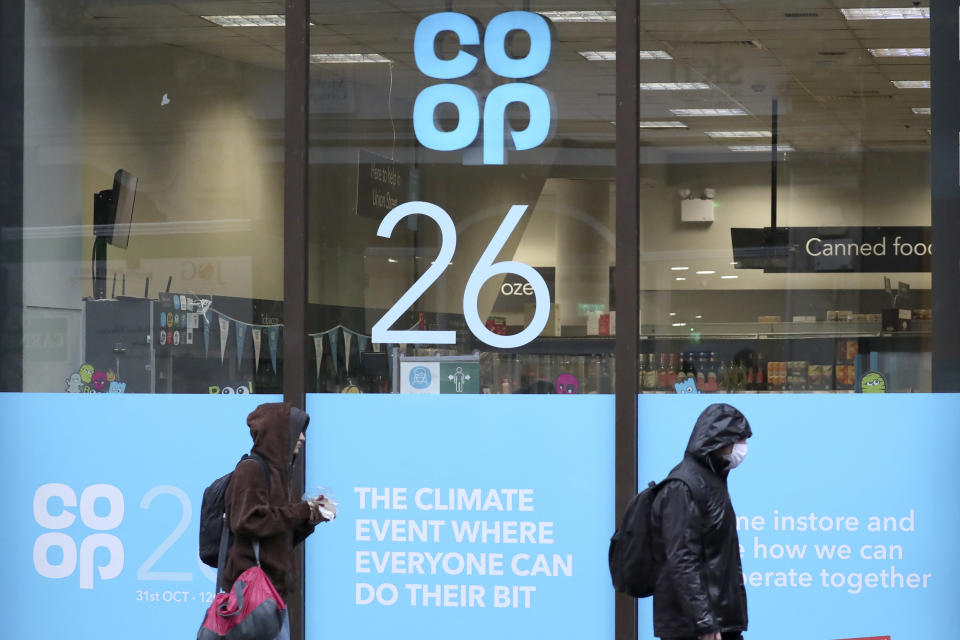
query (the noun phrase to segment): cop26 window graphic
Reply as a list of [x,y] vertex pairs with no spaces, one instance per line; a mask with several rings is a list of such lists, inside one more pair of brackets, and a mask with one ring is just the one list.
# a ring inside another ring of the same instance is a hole
[[12,640],[67,637],[83,640],[118,637],[131,633],[146,640],[193,636],[214,593],[214,570],[200,563],[198,555],[199,512],[203,489],[216,478],[230,471],[251,445],[245,417],[257,404],[281,398],[254,395],[216,396],[113,395],[97,397],[86,394],[0,394],[9,470],[0,502],[4,520],[3,542],[7,553],[2,593],[9,614],[0,637]]
[[[542,88],[529,83],[512,81],[532,78],[545,70],[550,59],[552,39],[550,27],[546,19],[535,13],[524,11],[510,11],[495,16],[487,25],[482,38],[482,59],[461,48],[481,45],[481,26],[470,16],[453,12],[438,13],[425,17],[417,27],[414,43],[415,60],[419,70],[428,77],[442,81],[423,90],[415,101],[413,119],[415,134],[419,142],[429,149],[440,151],[462,150],[475,143],[482,129],[483,165],[501,165],[505,163],[505,150],[508,140],[517,151],[533,149],[544,143],[549,137],[554,119],[554,108],[549,94]],[[452,81],[468,75],[484,64],[492,73],[506,81],[482,96],[467,87]],[[459,38],[461,49],[452,60],[438,57],[435,50],[436,36],[445,31],[453,32]],[[522,103],[529,110],[529,122],[525,130],[507,130],[507,107],[513,103]],[[435,118],[437,107],[444,103],[454,104],[458,112],[459,122],[453,130],[445,131],[438,126]],[[529,51],[523,57],[513,57],[507,49],[511,34],[518,31],[526,33],[529,38]]]

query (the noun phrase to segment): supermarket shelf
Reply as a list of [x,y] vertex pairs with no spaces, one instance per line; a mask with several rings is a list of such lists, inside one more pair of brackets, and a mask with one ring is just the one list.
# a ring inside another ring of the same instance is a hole
[[901,332],[883,332],[879,322],[816,322],[744,323],[689,323],[684,328],[664,325],[651,325],[642,327],[641,339],[689,339],[693,334],[703,338],[744,340],[788,339],[813,339],[891,338],[926,337],[931,335],[931,320],[913,321],[913,330]]

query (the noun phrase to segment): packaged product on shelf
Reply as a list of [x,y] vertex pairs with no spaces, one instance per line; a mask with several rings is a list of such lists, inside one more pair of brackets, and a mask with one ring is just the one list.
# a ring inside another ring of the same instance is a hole
[[808,367],[808,375],[807,375],[809,387],[812,389],[818,389],[822,388],[822,365],[818,364],[810,364]]
[[790,389],[795,390],[805,390],[807,387],[808,363],[805,361],[791,361],[788,363],[787,380],[787,384]]
[[777,315],[763,315],[757,317],[757,323],[777,323],[782,321],[781,316]]
[[841,340],[837,342],[837,348],[836,359],[838,363],[845,363],[853,361],[858,353],[858,341],[854,339],[855,340]]
[[830,364],[821,364],[821,388],[829,390],[833,388],[834,366]]

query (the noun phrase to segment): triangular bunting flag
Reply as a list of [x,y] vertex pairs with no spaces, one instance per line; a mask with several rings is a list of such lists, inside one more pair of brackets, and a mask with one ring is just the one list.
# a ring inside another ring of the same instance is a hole
[[344,330],[345,354],[345,367],[347,376],[349,376],[350,372],[351,347],[352,343],[353,333],[345,328]]
[[230,320],[218,315],[220,331],[220,339],[221,363],[223,364],[229,332]]
[[248,327],[245,323],[237,322],[236,325],[237,329],[236,333],[237,353],[237,362],[239,368],[242,361],[245,344],[245,339]]
[[329,330],[328,334],[330,342],[331,356],[334,370],[338,375],[338,363],[339,341],[340,327]]
[[323,342],[324,334],[321,333],[313,336],[316,355],[316,377],[319,377],[324,351],[324,346]]
[[209,314],[204,314],[203,319],[204,350],[204,355],[206,359],[209,350],[210,336],[210,329]]
[[268,346],[270,353],[271,361],[274,373],[277,373],[277,356],[278,352],[280,328],[277,326],[272,326],[267,328]]
[[256,372],[258,368],[261,347],[262,331],[260,328],[251,328],[251,332],[254,348],[255,364],[254,371]]

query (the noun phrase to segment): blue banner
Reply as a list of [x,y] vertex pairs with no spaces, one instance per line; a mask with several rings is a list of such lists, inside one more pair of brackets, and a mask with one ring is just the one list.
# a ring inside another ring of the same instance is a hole
[[[898,639],[951,637],[960,623],[956,600],[960,555],[952,541],[960,527],[960,506],[955,499],[960,438],[955,422],[960,409],[957,395],[870,395],[642,395],[639,400],[639,477],[641,484],[662,479],[682,456],[697,416],[711,402],[728,402],[744,412],[754,430],[745,462],[731,473],[728,482],[738,521],[750,621],[748,637],[792,640],[888,637]],[[652,639],[651,600],[640,601],[639,638]]]
[[476,396],[472,397],[308,395],[308,411],[313,416],[308,437],[307,491],[318,485],[331,488],[340,506],[335,521],[321,525],[307,543],[306,639],[393,637],[484,639],[503,637],[612,638],[614,599],[606,563],[607,545],[612,532],[614,479],[613,397],[607,396]]
[[188,395],[0,394],[0,413],[3,417],[7,471],[0,506],[4,518],[3,539],[7,554],[2,591],[6,615],[4,638],[66,638],[92,640],[132,635],[145,640],[194,637],[213,594],[215,571],[201,564],[198,557],[199,510],[204,487],[231,469],[252,444],[245,418],[258,403],[281,400],[274,396],[236,395],[228,396]]

